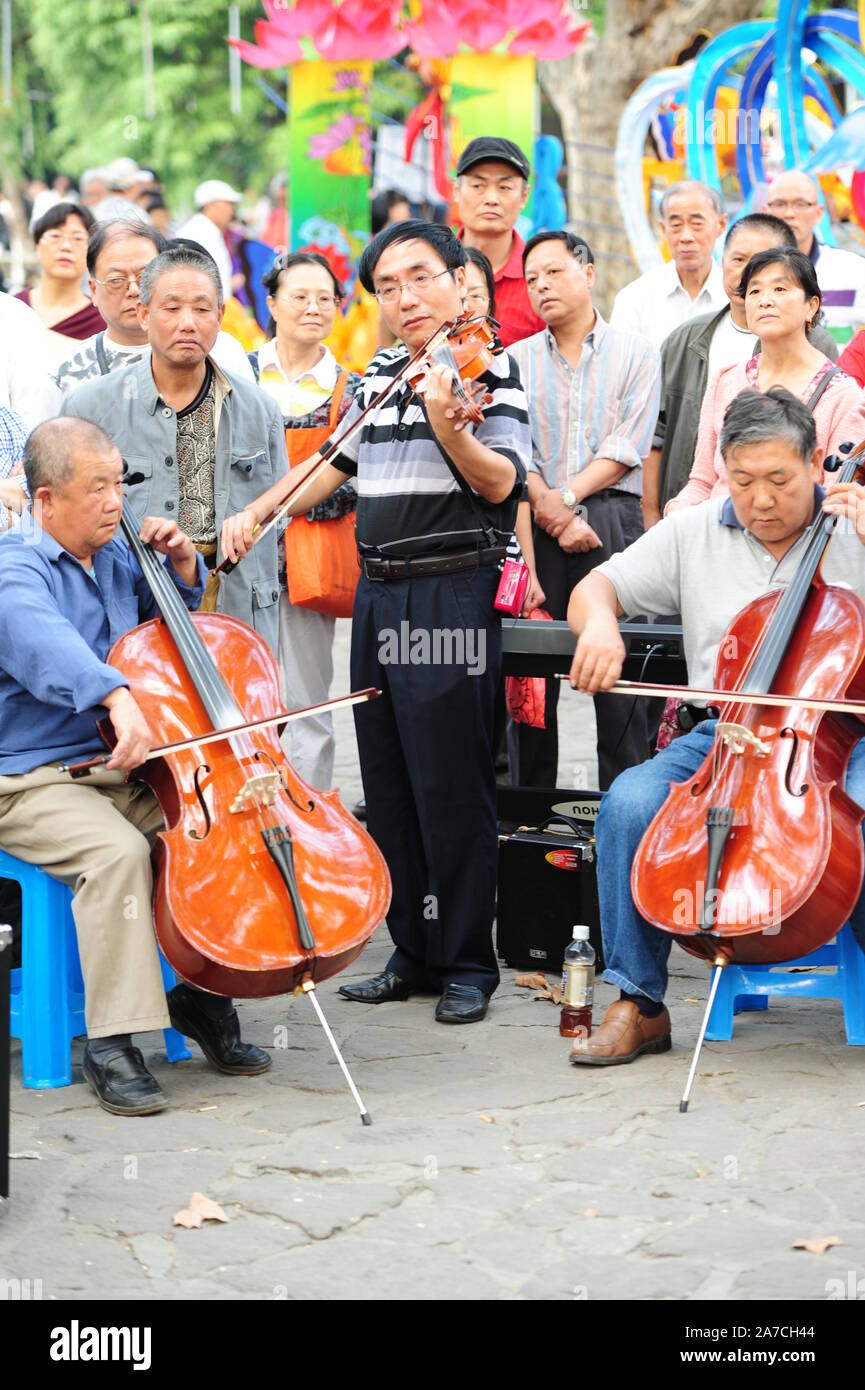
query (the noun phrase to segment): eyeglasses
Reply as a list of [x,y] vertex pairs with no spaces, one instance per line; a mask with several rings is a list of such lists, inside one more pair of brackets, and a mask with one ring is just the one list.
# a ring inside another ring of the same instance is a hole
[[75,246],[87,246],[89,236],[85,233],[71,233],[58,230],[47,231],[39,241],[49,246],[55,247],[67,242]]
[[465,292],[467,302],[474,304],[488,306],[490,302],[490,296],[485,290],[478,289]]
[[780,213],[788,209],[795,212],[801,212],[819,205],[816,200],[809,202],[802,199],[798,199],[790,201],[781,199],[768,202],[767,207],[774,213]]
[[110,276],[104,281],[93,277],[94,283],[99,285],[114,293],[125,291],[134,282],[140,289],[141,278],[143,271],[125,275],[119,274]]
[[451,272],[446,269],[433,275],[427,272],[419,272],[405,281],[386,286],[375,290],[375,296],[381,304],[388,304],[396,302],[401,296],[403,288],[407,288],[422,296],[429,287],[432,281]]
[[337,303],[336,297],[332,294],[327,292],[317,293],[308,293],[299,291],[283,296],[277,296],[276,303],[288,303],[293,309],[300,310],[305,309],[311,302],[316,303],[324,310],[332,309]]

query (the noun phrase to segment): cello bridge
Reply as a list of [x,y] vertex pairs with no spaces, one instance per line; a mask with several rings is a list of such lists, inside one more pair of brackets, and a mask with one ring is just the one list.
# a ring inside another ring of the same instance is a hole
[[732,722],[717,722],[715,734],[733,753],[742,754],[747,746],[760,756],[768,755],[771,751],[769,744],[755,735],[747,728]]
[[282,782],[278,772],[264,772],[248,778],[231,803],[229,808],[231,813],[239,813],[247,809],[251,805],[272,805],[278,792],[282,786]]

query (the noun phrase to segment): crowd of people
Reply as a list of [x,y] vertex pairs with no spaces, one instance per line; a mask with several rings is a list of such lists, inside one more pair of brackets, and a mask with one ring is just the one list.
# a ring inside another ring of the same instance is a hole
[[[166,1103],[130,1035],[174,1022],[225,1072],[257,1074],[271,1058],[241,1042],[233,1004],[180,984],[165,1003],[149,919],[124,924],[122,950],[103,947],[129,890],[122,864],[133,861],[141,893],[149,890],[148,843],[159,820],[147,790],[124,783],[147,749],[148,732],[126,682],[106,661],[112,640],[151,612],[116,530],[125,495],[189,606],[234,615],[261,634],[276,654],[287,707],[324,702],[332,679],[333,616],[291,601],[292,524],[256,534],[296,480],[318,470],[288,513],[326,526],[353,515],[360,570],[352,622],[352,687],[378,686],[383,697],[354,711],[369,827],[390,868],[392,956],[383,974],[340,990],[350,1001],[379,1003],[433,990],[440,1023],[480,1021],[500,978],[492,942],[497,856],[495,753],[502,722],[501,624],[494,604],[502,559],[519,552],[530,571],[523,611],[569,620],[578,638],[572,682],[595,697],[602,809],[597,841],[607,972],[623,997],[573,1060],[605,1065],[669,1046],[664,940],[638,917],[627,888],[632,839],[668,781],[684,776],[712,733],[706,723],[654,757],[657,719],[609,692],[624,656],[615,619],[623,613],[682,616],[691,680],[710,684],[713,652],[728,620],[753,594],[787,581],[813,515],[824,455],[865,435],[865,259],[817,241],[822,194],[809,175],[779,174],[762,207],[728,225],[719,194],[691,180],[667,187],[659,211],[671,260],[623,288],[607,323],[594,302],[596,256],[577,230],[539,231],[524,244],[515,227],[529,195],[530,162],[514,142],[490,135],[469,142],[455,170],[458,231],[414,217],[401,197],[380,197],[358,278],[380,307],[382,346],[363,376],[346,370],[326,345],[345,292],[330,263],[314,250],[277,255],[265,277],[272,336],[248,355],[220,326],[235,274],[227,238],[241,195],[220,179],[198,185],[195,215],[173,235],[153,174],[124,159],[81,176],[76,200],[68,188],[35,191],[32,231],[41,269],[37,284],[0,300],[0,549],[0,845],[72,884],[87,998],[86,1075],[102,1104],[119,1113],[149,1113]],[[494,320],[501,349],[480,379],[483,422],[470,426],[457,403],[447,362],[434,361],[414,390],[401,378],[407,358],[443,323],[466,313]],[[556,786],[558,681],[549,681],[541,726],[511,722],[507,738],[512,780],[526,786]],[[473,632],[484,661],[438,664],[388,658],[381,636],[404,629]],[[333,723],[325,713],[283,735],[294,766],[311,788],[329,789],[334,765]],[[118,742],[101,783],[74,785],[59,765],[100,747],[93,714],[107,711]],[[839,575],[865,595],[862,554],[855,536],[838,559]],[[857,513],[861,489],[817,494],[824,509]],[[327,439],[359,423],[322,467]],[[19,519],[30,504],[41,519],[36,541]],[[858,330],[839,358],[832,330]]]

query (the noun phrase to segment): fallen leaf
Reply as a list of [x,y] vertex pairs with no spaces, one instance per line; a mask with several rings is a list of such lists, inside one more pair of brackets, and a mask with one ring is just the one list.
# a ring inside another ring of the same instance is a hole
[[551,987],[549,987],[540,990],[534,994],[533,999],[536,1001],[552,1000],[553,996],[553,992]]
[[491,1124],[495,1124],[497,1122],[495,1118],[485,1114],[481,1114],[480,1119],[484,1122]]
[[203,1194],[195,1191],[190,1198],[188,1208],[176,1212],[173,1217],[173,1224],[181,1226],[188,1229],[200,1227],[203,1221],[210,1220],[225,1222],[229,1220],[221,1207]]
[[710,1175],[709,1170],[703,1170],[699,1168],[695,1170],[696,1174],[699,1178],[703,1178]]
[[214,1104],[215,1105],[207,1105],[199,1107],[199,1114],[205,1111],[209,1111],[218,1109],[218,1106]]
[[548,988],[548,982],[544,972],[539,972],[516,974],[514,983],[518,986],[525,988]]
[[597,1212],[593,1207],[589,1207],[584,1210],[583,1214],[587,1218],[594,1218],[597,1216]]
[[844,1243],[836,1236],[829,1236],[806,1239],[801,1239],[793,1242],[792,1248],[806,1250],[811,1253],[822,1255],[830,1248]]
[[553,987],[551,998],[555,1005],[561,1004],[562,994],[562,988],[559,984]]
[[695,997],[686,997],[683,1002],[691,1004],[698,1004],[702,1001]]

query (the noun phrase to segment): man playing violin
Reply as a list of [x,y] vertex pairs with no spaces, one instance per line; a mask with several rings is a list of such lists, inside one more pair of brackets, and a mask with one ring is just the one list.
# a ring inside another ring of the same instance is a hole
[[[158,804],[144,783],[127,782],[125,775],[140,765],[152,745],[149,729],[123,675],[106,663],[110,648],[127,630],[157,615],[156,604],[126,543],[116,536],[123,504],[122,461],[116,446],[98,426],[75,418],[61,418],[40,424],[25,443],[24,466],[34,513],[0,541],[0,847],[23,861],[37,864],[73,889],[72,907],[85,986],[87,1039],[83,1071],[103,1107],[115,1114],[148,1114],[165,1108],[166,1100],[130,1035],[176,1026],[196,1040],[216,1067],[232,1074],[256,1074],[271,1066],[268,1053],[241,1042],[233,1003],[179,984],[166,1000],[151,917],[150,842],[164,822]],[[207,570],[194,545],[173,520],[149,516],[142,521],[140,537],[168,560],[167,569],[188,608],[199,608]],[[60,766],[105,750],[95,721],[109,719],[116,739],[108,766],[76,782]]]
[[[382,698],[354,710],[369,829],[385,855],[394,885],[388,924],[395,947],[384,974],[340,990],[346,998],[369,1004],[404,998],[423,989],[442,994],[435,1014],[439,1022],[468,1023],[483,1018],[499,977],[491,936],[496,880],[497,832],[493,740],[495,695],[501,668],[501,629],[494,605],[500,561],[511,533],[531,451],[526,402],[513,361],[502,352],[478,381],[487,398],[483,423],[468,427],[458,410],[449,367],[432,365],[418,395],[403,381],[294,502],[291,512],[305,512],[354,474],[358,488],[357,537],[362,569],[353,616],[351,685],[380,687]],[[370,365],[343,425],[347,429],[442,323],[459,318],[465,287],[465,250],[448,229],[413,219],[386,227],[368,245],[359,264],[360,281],[378,297],[387,326],[404,346],[379,352]],[[222,544],[226,556],[246,555],[256,528],[287,493],[279,483],[223,525]],[[293,481],[316,466],[317,456],[291,472]]]
[[[710,690],[720,641],[737,613],[760,594],[789,585],[821,515],[832,514],[840,519],[821,568],[826,583],[846,585],[865,601],[865,487],[855,483],[819,487],[823,463],[810,410],[782,387],[765,392],[745,391],[731,401],[725,415],[720,445],[727,467],[730,496],[672,514],[584,579],[571,594],[567,620],[579,638],[570,673],[571,685],[590,694],[613,688],[621,673],[625,652],[616,618],[646,612],[681,612],[689,680],[696,689]],[[716,721],[708,718],[649,761],[622,772],[603,797],[596,826],[599,897],[606,969],[603,977],[622,992],[590,1039],[578,1039],[570,1058],[575,1063],[601,1066],[628,1063],[644,1052],[666,1052],[671,1045],[669,1013],[663,1003],[672,938],[638,915],[630,890],[630,867],[645,831],[667,797],[670,785],[694,777],[712,747]],[[852,800],[865,807],[865,738],[855,746],[848,764],[846,789]],[[865,944],[865,910],[861,899],[850,922],[861,946]]]

